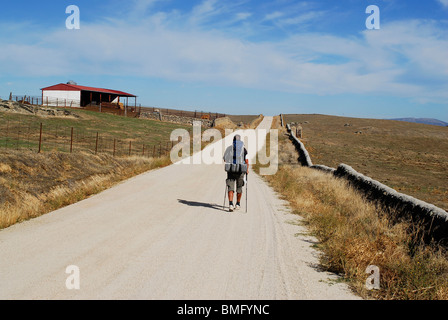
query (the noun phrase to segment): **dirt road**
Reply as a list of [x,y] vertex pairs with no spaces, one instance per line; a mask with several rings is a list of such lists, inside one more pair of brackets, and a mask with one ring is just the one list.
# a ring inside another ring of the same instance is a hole
[[[311,248],[314,240],[310,237],[301,235],[307,231],[300,225],[300,218],[289,213],[286,204],[278,198],[261,178],[253,173],[249,174],[248,213],[243,209],[232,213],[222,210],[225,187],[225,173],[222,165],[189,165],[177,164],[140,175],[88,199],[37,218],[0,231],[0,299],[357,299],[343,284],[335,282],[335,277],[316,269],[318,253]],[[65,269],[73,264],[79,271],[79,289],[68,289],[65,282],[74,275]],[[259,128],[269,128],[272,118],[266,117]]]

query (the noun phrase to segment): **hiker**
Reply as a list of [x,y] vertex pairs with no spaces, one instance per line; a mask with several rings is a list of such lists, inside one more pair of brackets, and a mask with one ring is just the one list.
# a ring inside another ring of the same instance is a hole
[[[226,184],[228,189],[229,209],[230,212],[240,209],[241,205],[240,203],[242,197],[243,187],[245,183],[244,180],[244,176],[249,173],[249,162],[247,158],[247,154],[248,154],[240,135],[235,135],[233,139],[232,145],[227,148],[224,154],[225,170],[227,174]],[[236,204],[234,205],[233,201],[235,190],[237,194]]]

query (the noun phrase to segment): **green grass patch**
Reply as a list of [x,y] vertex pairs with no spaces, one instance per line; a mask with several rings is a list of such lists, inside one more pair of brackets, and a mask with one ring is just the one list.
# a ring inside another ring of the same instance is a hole
[[[176,129],[185,129],[192,132],[191,126],[177,124],[144,119],[130,118],[109,114],[90,111],[69,109],[76,117],[43,117],[13,113],[0,112],[0,148],[39,151],[39,141],[41,141],[41,151],[78,152],[82,151],[94,153],[107,153],[119,156],[136,156],[141,155],[151,157],[166,155],[171,149],[173,144],[170,140],[170,133]],[[42,123],[42,138],[40,138],[40,127]]]

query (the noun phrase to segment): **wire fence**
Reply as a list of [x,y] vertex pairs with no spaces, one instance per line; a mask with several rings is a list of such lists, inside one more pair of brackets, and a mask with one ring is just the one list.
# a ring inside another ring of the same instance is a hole
[[80,99],[53,98],[49,97],[42,97],[22,95],[23,96],[17,95],[11,95],[10,100],[18,102],[25,104],[34,105],[46,106],[55,107],[63,107],[68,108],[75,107],[80,108]]
[[[212,121],[218,118],[224,117],[227,115],[221,113],[202,111],[197,110],[191,111],[154,107],[145,107],[140,104],[133,106],[128,106],[128,108],[121,110],[117,104],[113,108],[110,103],[105,102],[101,103],[92,102],[87,106],[81,108],[86,110],[106,113],[110,113],[135,117],[139,116],[141,112],[151,112],[149,113],[159,112],[164,115],[186,117],[198,119],[207,119]],[[81,101],[76,99],[54,98],[48,96],[44,97],[21,95],[10,95],[10,100],[27,104],[51,107],[70,108],[80,108],[81,106]]]
[[95,154],[106,153],[116,157],[142,156],[145,157],[161,157],[169,154],[175,142],[161,139],[145,140],[141,138],[132,138],[120,139],[112,136],[108,133],[82,128],[68,127],[57,124],[51,125],[33,121],[23,122],[8,120],[0,124],[0,149],[10,149],[35,152],[39,153],[52,151],[73,153],[80,152],[85,152]]
[[[81,100],[79,99],[62,98],[45,96],[45,97],[32,96],[22,95],[10,95],[9,100],[19,102],[25,104],[43,106],[50,107],[73,108],[81,108]],[[101,102],[91,101],[87,106],[97,107],[101,107],[103,104],[110,107],[112,104],[108,102]],[[136,108],[142,106],[139,104],[137,105],[129,106],[127,107],[132,107]],[[119,108],[119,104],[114,104],[115,107]]]
[[[36,105],[43,105],[43,102],[42,97],[33,96],[21,95],[10,95],[8,99],[8,97],[5,98],[8,100],[14,101],[27,104]],[[62,100],[60,103],[62,104]]]
[[189,111],[173,109],[153,107],[144,107],[143,105],[140,109],[141,112],[159,112],[164,115],[175,116],[186,117],[198,119],[205,119],[212,120],[212,121],[218,118],[224,117],[227,115],[225,114],[213,112],[209,112],[194,110],[196,111]]

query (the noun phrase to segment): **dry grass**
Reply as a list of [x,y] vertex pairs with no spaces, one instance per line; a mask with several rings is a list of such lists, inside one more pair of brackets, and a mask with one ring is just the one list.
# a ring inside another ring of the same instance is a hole
[[[185,129],[191,131],[191,125],[179,124],[146,119],[130,118],[80,109],[69,109],[73,114],[77,115],[77,118],[44,117],[14,113],[0,112],[0,149],[13,149],[39,151],[40,124],[42,123],[42,139],[41,150],[45,152],[53,151],[70,152],[71,140],[71,128],[73,128],[73,152],[88,151],[95,153],[96,147],[98,152],[113,154],[117,156],[124,156],[129,155],[130,143],[132,144],[131,155],[141,155],[156,156],[167,153],[171,147],[170,134],[174,129]],[[98,133],[98,144],[95,143]]]
[[285,115],[285,121],[289,123],[293,122],[300,123],[303,128],[303,142],[306,146],[313,163],[326,165],[335,168],[341,163],[346,163],[359,172],[383,183],[401,192],[435,205],[448,211],[448,127],[444,127],[387,120],[350,118],[321,115]]
[[228,115],[229,118],[236,124],[243,124],[243,126],[249,125],[258,118],[259,118],[259,115]]
[[[0,229],[37,216],[76,202],[110,187],[118,182],[148,170],[170,164],[170,159],[166,156],[172,143],[168,140],[173,129],[182,128],[191,131],[191,126],[141,119],[129,118],[77,109],[71,112],[78,114],[76,118],[41,117],[14,113],[0,113],[0,202]],[[43,124],[43,132],[42,153],[37,154],[40,122]],[[71,129],[74,128],[73,153],[69,153]],[[93,154],[96,148],[95,139],[97,131],[99,133],[98,146],[98,155]],[[115,144],[113,139],[117,139],[115,157],[112,156]],[[132,142],[132,152],[129,150]]]
[[263,115],[259,115],[257,118],[252,121],[251,122],[248,127],[250,129],[256,129],[261,122],[263,121],[264,117]]
[[166,157],[153,159],[140,157],[114,158],[106,154],[93,155],[88,153],[69,154],[56,152],[40,154],[28,152],[9,150],[3,150],[0,156],[0,229],[28,219],[36,217],[54,210],[79,201],[104,190],[123,180],[152,169],[170,164],[170,159]]
[[[350,187],[345,180],[339,179],[325,173],[298,165],[296,152],[290,141],[286,139],[284,132],[279,135],[280,144],[279,169],[276,175],[265,177],[271,186],[289,202],[294,212],[302,216],[308,229],[318,240],[317,248],[321,251],[320,261],[323,269],[340,274],[359,295],[368,299],[448,299],[448,263],[446,251],[442,248],[425,245],[413,236],[413,227],[407,222],[392,223],[384,212],[374,204],[365,200],[358,192]],[[365,272],[368,265],[377,265],[380,270],[381,290],[368,291],[364,285],[368,276]]]
[[[226,129],[234,130],[245,129],[255,129],[261,122],[264,118],[263,114],[258,116],[237,116],[221,118],[218,124],[212,129],[216,129],[220,131],[222,137],[226,137]],[[248,121],[250,122],[235,121],[239,119],[244,119],[244,121]]]
[[278,116],[274,116],[273,119],[272,125],[271,128],[274,129],[281,129],[281,119],[279,115]]

